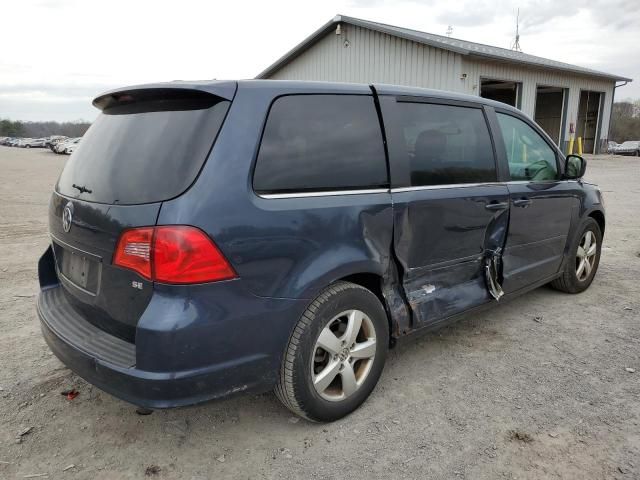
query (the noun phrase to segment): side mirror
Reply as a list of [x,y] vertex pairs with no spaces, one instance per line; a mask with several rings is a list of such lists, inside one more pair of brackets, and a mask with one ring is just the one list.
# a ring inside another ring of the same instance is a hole
[[585,159],[578,155],[571,154],[566,156],[565,163],[565,168],[564,175],[565,179],[575,180],[583,177],[585,173],[586,169],[587,163]]

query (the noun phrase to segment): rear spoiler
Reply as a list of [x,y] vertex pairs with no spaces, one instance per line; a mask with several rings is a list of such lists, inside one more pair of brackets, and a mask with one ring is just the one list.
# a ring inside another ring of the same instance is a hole
[[187,82],[179,81],[172,82],[140,85],[115,89],[104,93],[95,98],[92,103],[97,108],[102,111],[109,108],[130,105],[143,101],[185,100],[187,103],[212,101],[215,99],[232,100],[237,89],[237,81],[229,81]]

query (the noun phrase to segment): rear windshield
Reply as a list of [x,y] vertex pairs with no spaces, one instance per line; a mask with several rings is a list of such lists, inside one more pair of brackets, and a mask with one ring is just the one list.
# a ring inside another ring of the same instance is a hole
[[138,204],[162,201],[178,196],[192,184],[203,165],[219,131],[230,103],[211,95],[200,92],[165,94],[160,97],[124,95],[106,107],[79,142],[75,152],[68,161],[57,183],[56,190],[63,195],[99,203],[120,204]]

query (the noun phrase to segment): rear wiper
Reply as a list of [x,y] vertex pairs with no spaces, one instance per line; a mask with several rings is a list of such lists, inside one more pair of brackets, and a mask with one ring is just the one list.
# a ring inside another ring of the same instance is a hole
[[93,191],[89,189],[84,186],[80,186],[75,184],[72,184],[72,187],[79,190],[80,194],[84,193],[88,193],[91,194],[92,192]]

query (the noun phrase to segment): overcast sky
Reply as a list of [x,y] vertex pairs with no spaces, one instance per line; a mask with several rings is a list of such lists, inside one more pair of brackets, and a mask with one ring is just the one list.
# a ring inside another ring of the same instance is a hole
[[508,48],[514,39],[516,8],[520,7],[521,45],[524,52],[634,78],[635,82],[617,90],[616,99],[640,98],[640,0],[542,1],[514,0],[401,1],[367,0],[265,1],[159,0],[19,0],[3,4],[0,43],[4,46],[0,61],[0,118],[27,120],[93,120],[98,112],[89,103],[96,94],[111,88],[131,84],[180,79],[231,78],[250,78],[254,76],[338,13],[444,35],[449,24],[453,27],[453,37]]

